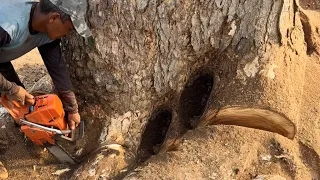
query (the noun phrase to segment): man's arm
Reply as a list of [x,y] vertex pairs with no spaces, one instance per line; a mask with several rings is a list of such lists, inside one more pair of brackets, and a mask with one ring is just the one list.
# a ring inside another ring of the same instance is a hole
[[63,58],[60,46],[60,40],[56,40],[52,42],[38,47],[40,53],[42,57],[46,67],[52,79],[54,84],[57,91],[60,96],[64,106],[65,111],[69,114],[69,124],[71,124],[71,129],[73,125],[72,126],[73,120],[77,126],[80,121],[80,117],[78,113],[78,106],[74,92],[72,90],[72,86],[69,73],[64,58]]
[[[17,76],[14,70],[9,68],[13,68],[11,63],[9,62],[5,62],[7,63],[0,63],[0,94],[5,93],[10,101],[15,100],[13,101],[17,101],[22,105],[24,105],[25,101],[27,101],[32,104],[34,103],[33,96],[26,91],[23,87],[19,86],[14,82],[10,82],[10,81],[6,79],[9,71],[9,73],[14,73],[15,76]],[[1,26],[0,29],[0,53],[1,51],[1,47],[11,42],[11,37]],[[19,79],[20,85],[21,83]]]
[[42,57],[46,67],[53,81],[55,87],[63,102],[65,110],[70,113],[77,113],[78,111],[78,107],[74,93],[72,91],[72,86],[68,69],[67,68],[64,58],[63,58],[60,46],[60,40],[57,40],[50,43],[38,47],[40,53]]
[[1,26],[0,28],[0,47],[4,46],[5,45],[10,43],[11,41],[11,37]]
[[[0,73],[0,93],[3,92],[9,94],[13,94],[17,93],[19,88],[18,87],[15,83],[11,82],[4,78],[1,72]],[[0,48],[5,45],[10,43],[11,42],[11,38],[9,34],[1,27],[0,28]],[[1,67],[0,66],[0,71],[2,71]],[[0,50],[1,52],[1,48]]]

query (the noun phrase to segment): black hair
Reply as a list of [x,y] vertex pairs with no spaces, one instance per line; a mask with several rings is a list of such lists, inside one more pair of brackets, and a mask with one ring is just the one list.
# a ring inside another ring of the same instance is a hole
[[70,16],[69,15],[65,13],[56,6],[49,0],[40,0],[40,9],[41,13],[47,14],[51,12],[55,12],[60,14],[61,19],[63,23],[68,20],[70,20]]

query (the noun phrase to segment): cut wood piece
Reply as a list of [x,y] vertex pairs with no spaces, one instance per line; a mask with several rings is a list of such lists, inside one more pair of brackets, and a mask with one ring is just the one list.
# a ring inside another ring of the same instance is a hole
[[259,108],[237,107],[226,107],[219,110],[212,110],[207,113],[199,122],[199,126],[214,125],[224,124],[225,125],[234,125],[263,130],[277,133],[286,137],[290,139],[293,139],[296,133],[296,128],[293,122],[291,122],[286,116],[282,115],[275,111],[267,109]]

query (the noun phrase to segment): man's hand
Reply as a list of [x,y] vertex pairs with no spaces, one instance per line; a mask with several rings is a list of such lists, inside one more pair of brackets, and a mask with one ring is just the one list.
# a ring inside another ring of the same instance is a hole
[[71,129],[72,130],[74,130],[80,123],[80,117],[79,113],[75,113],[73,114],[68,114],[68,122]]
[[7,97],[9,101],[10,102],[15,101],[19,103],[20,105],[24,105],[26,101],[27,102],[31,104],[34,104],[35,100],[34,102],[34,96],[28,93],[25,89],[20,86],[19,85],[19,89],[16,94],[7,95]]

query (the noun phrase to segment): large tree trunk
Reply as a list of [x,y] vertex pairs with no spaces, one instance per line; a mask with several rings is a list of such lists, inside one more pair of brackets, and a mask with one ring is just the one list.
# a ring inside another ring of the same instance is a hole
[[[307,13],[293,0],[208,0],[204,1],[188,0],[181,1],[171,0],[141,0],[131,1],[127,0],[111,1],[96,0],[89,2],[88,20],[93,30],[94,39],[84,40],[78,36],[73,36],[63,43],[75,89],[79,102],[82,117],[86,123],[86,137],[82,142],[78,142],[75,149],[85,147],[80,156],[92,155],[91,160],[84,164],[76,173],[76,177],[89,178],[122,176],[120,170],[134,167],[136,162],[144,161],[153,154],[175,148],[180,141],[176,141],[189,129],[195,129],[198,125],[217,124],[233,124],[263,129],[279,133],[293,139],[296,129],[289,119],[298,124],[296,113],[302,101],[303,88],[297,84],[303,84],[306,62],[304,58],[315,53],[320,53],[316,37],[317,31],[309,21]],[[107,153],[101,153],[105,148],[125,152],[112,155],[113,151]],[[263,123],[272,123],[267,128]]]

